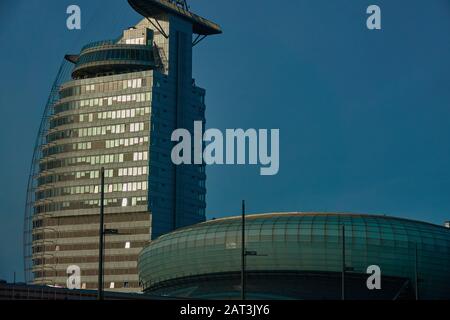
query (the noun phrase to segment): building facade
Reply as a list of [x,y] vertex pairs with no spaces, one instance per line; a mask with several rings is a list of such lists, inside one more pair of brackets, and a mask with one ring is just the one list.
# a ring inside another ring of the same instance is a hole
[[[73,265],[81,268],[81,289],[96,289],[98,285],[100,182],[101,168],[105,168],[105,228],[116,230],[117,234],[105,236],[105,290],[136,291],[141,290],[137,270],[137,257],[142,248],[154,238],[178,228],[205,220],[205,169],[203,165],[175,166],[171,160],[171,134],[175,129],[182,128],[193,130],[194,121],[205,121],[205,90],[195,85],[192,75],[192,52],[194,35],[205,36],[222,32],[218,26],[189,12],[186,8],[167,1],[130,1],[130,5],[146,18],[133,27],[126,30],[118,39],[94,42],[84,46],[79,54],[66,56],[45,110],[35,150],[28,189],[25,223],[25,270],[27,282],[43,285],[66,286],[67,268]],[[66,79],[61,73],[68,73],[70,79]]]
[[[290,299],[311,300],[370,299],[396,300],[401,299],[450,299],[450,229],[428,223],[393,217],[355,214],[307,213],[273,213],[247,216],[246,221],[245,251],[249,253],[246,258],[247,298],[252,299]],[[206,222],[184,228],[162,236],[148,245],[140,254],[138,268],[145,291],[149,294],[192,299],[241,299],[241,251],[242,217],[231,217]],[[367,270],[375,265],[380,269],[380,288],[367,287],[367,282],[372,273]]]

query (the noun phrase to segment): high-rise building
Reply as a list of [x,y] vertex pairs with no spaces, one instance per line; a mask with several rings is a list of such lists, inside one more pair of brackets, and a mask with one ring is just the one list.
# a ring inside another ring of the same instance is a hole
[[35,149],[28,188],[25,222],[25,272],[29,283],[62,286],[66,285],[68,267],[74,265],[81,269],[81,288],[94,289],[98,287],[100,182],[101,167],[105,168],[105,228],[115,230],[114,234],[105,235],[105,290],[135,291],[140,289],[137,268],[137,257],[142,248],[152,239],[178,228],[205,220],[205,169],[204,165],[176,166],[171,162],[171,152],[174,144],[171,140],[172,132],[178,128],[193,130],[194,121],[205,121],[205,90],[197,86],[192,77],[192,48],[206,36],[222,33],[219,26],[190,12],[185,1],[129,0],[130,5],[145,18],[135,26],[124,31],[118,39],[91,43],[84,46],[79,54],[66,56],[52,90],[42,121]]

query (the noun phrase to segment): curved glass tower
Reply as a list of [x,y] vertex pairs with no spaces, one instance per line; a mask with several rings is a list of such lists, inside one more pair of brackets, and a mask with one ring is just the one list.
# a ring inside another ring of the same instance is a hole
[[205,166],[174,166],[171,161],[171,134],[175,129],[182,128],[193,130],[194,121],[205,121],[205,90],[196,86],[192,78],[192,48],[200,37],[222,32],[218,26],[168,1],[129,1],[131,6],[146,17],[135,26],[126,30],[118,39],[95,42],[84,46],[79,54],[66,56],[61,73],[70,74],[69,80],[59,74],[45,111],[36,146],[28,189],[25,222],[25,270],[28,282],[47,285],[66,286],[67,268],[73,265],[81,268],[81,288],[94,289],[98,287],[98,267],[100,187],[100,170],[105,167],[105,228],[115,230],[117,234],[105,236],[105,285],[106,290],[135,291],[140,290],[137,269],[137,258],[140,251],[151,239],[181,227],[203,221],[205,217]]

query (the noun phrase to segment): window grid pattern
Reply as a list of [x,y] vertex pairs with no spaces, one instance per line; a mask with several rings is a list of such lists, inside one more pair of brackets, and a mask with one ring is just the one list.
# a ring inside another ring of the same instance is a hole
[[[404,219],[381,216],[334,214],[274,214],[249,216],[246,222],[246,242],[248,251],[256,251],[260,256],[247,258],[247,271],[300,271],[341,272],[342,262],[342,226],[345,226],[346,264],[354,273],[366,274],[367,266],[378,265],[386,276],[409,277],[413,282],[415,273],[415,251],[416,245],[418,250],[418,270],[421,298],[449,297],[450,291],[450,230],[439,226]],[[139,258],[140,277],[148,287],[163,281],[179,278],[217,273],[239,272],[241,264],[240,256],[241,248],[241,218],[225,218],[182,229],[161,237],[144,249]]]

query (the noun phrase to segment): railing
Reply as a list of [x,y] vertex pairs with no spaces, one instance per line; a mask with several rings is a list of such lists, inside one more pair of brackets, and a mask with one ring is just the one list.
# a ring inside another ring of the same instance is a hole
[[122,36],[119,37],[115,39],[97,41],[89,43],[86,45],[82,47],[81,51],[83,51],[87,49],[95,47],[112,45],[117,44],[122,38]]
[[39,165],[39,161],[42,156],[42,150],[41,146],[47,143],[46,136],[48,129],[48,118],[53,114],[53,106],[59,98],[59,91],[60,85],[69,79],[73,66],[67,61],[64,58],[52,87],[51,92],[44,110],[39,130],[36,138],[27,186],[27,193],[25,205],[23,247],[25,279],[27,283],[33,282],[32,265],[32,259],[33,255],[32,251],[33,241],[32,237],[33,229],[34,203],[36,199],[35,194],[37,183],[35,178],[40,171]]
[[92,42],[82,47],[81,51],[82,51],[95,47],[110,45],[112,45],[116,44],[117,41],[115,40],[101,40],[103,41],[98,41]]

